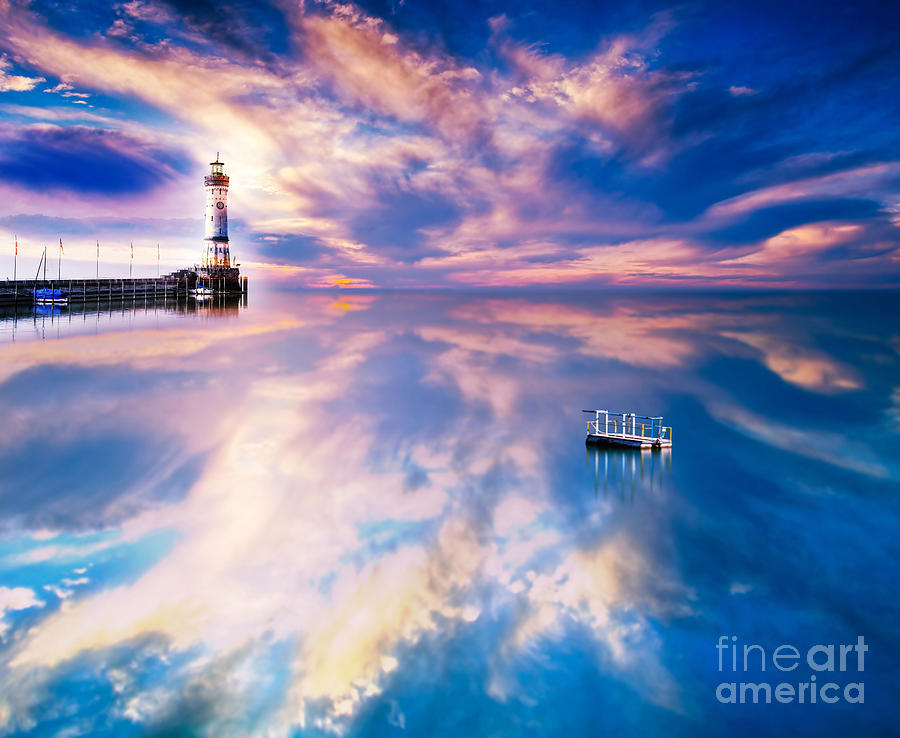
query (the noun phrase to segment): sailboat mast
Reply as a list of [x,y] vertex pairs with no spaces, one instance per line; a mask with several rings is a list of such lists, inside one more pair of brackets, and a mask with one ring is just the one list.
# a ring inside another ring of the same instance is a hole
[[35,289],[39,274],[41,273],[41,267],[44,261],[45,254],[46,252],[43,253],[39,263],[36,272],[34,280],[35,282]]

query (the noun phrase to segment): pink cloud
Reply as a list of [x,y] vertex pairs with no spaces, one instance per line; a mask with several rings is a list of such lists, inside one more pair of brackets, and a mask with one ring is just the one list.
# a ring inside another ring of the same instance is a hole
[[881,184],[900,174],[900,162],[893,161],[867,165],[818,177],[813,177],[758,189],[715,204],[705,213],[710,217],[732,217],[768,207],[809,197],[834,197],[869,192],[874,185]]
[[814,254],[848,242],[860,236],[864,230],[862,226],[857,224],[823,223],[815,223],[788,229],[763,241],[760,248],[747,255],[721,263],[766,265],[793,260],[807,258]]
[[326,15],[308,15],[303,18],[304,44],[312,65],[320,76],[331,81],[346,100],[405,121],[425,121],[433,124],[444,134],[452,138],[469,136],[484,122],[485,114],[479,103],[481,74],[474,68],[461,66],[448,57],[437,54],[426,57],[413,50],[399,48],[397,36],[387,31],[380,20],[365,15],[351,6],[340,6],[333,13]]

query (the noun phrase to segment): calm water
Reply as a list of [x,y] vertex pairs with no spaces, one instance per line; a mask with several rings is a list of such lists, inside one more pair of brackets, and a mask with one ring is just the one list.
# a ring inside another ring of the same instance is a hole
[[[900,424],[900,302],[896,295],[509,295],[269,293],[256,289],[248,306],[172,310],[172,305],[0,318],[0,633],[0,735],[387,736],[890,735],[897,723]],[[583,407],[661,414],[675,428],[672,452],[585,451]],[[820,683],[864,683],[864,703],[724,704],[715,695],[721,682],[809,682],[813,673]],[[846,672],[812,671],[805,655],[816,644],[856,644],[861,635],[870,650],[848,653]],[[766,672],[752,650],[747,674],[730,672],[731,650],[715,650],[722,635],[767,651]],[[783,643],[802,653],[797,670],[776,671],[770,656]]]

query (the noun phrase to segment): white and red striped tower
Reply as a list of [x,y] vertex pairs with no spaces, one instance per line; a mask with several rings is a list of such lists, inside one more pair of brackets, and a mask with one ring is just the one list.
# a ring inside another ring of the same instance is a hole
[[227,195],[229,183],[229,178],[223,171],[224,164],[220,162],[218,152],[216,161],[210,163],[211,171],[205,178],[206,199],[205,222],[205,251],[202,265],[208,269],[231,268],[227,218]]

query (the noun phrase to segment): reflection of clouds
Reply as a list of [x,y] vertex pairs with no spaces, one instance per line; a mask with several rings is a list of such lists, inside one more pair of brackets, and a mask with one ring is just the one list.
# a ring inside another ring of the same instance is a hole
[[[644,510],[591,494],[558,474],[569,463],[554,454],[570,423],[582,425],[563,410],[574,391],[625,375],[647,385],[660,382],[657,367],[726,427],[789,452],[876,477],[889,474],[873,454],[839,434],[774,423],[733,402],[711,403],[709,385],[690,381],[685,366],[734,353],[718,337],[749,321],[758,349],[797,362],[822,356],[796,345],[791,353],[772,337],[781,335],[763,314],[671,298],[647,305],[621,298],[612,306],[496,299],[395,297],[324,296],[284,298],[304,324],[276,321],[267,333],[261,324],[231,339],[255,337],[241,364],[228,364],[233,392],[227,403],[209,405],[201,434],[216,441],[188,495],[177,503],[137,512],[116,529],[113,542],[138,540],[160,529],[174,532],[175,544],[137,578],[105,589],[92,569],[90,587],[75,589],[62,610],[43,613],[25,633],[14,630],[0,705],[11,725],[30,719],[34,694],[86,652],[105,666],[119,646],[166,658],[166,685],[146,683],[135,663],[114,664],[115,714],[156,725],[202,707],[219,736],[286,731],[289,726],[341,731],[404,674],[404,653],[442,647],[464,629],[495,628],[475,662],[487,664],[490,695],[511,701],[523,691],[521,662],[543,659],[574,632],[587,634],[603,671],[664,708],[680,709],[683,699],[663,660],[659,621],[692,616],[701,608],[669,557],[664,556],[669,490],[678,477],[644,498]],[[160,342],[146,353],[147,366],[202,369],[204,365],[165,332],[147,331],[100,346],[98,366],[114,361],[112,347]],[[396,399],[409,392],[409,374],[397,371],[408,351],[419,361],[417,379],[447,403],[440,421],[421,434],[421,418],[397,418]],[[218,374],[220,357],[234,351],[228,332],[206,339],[207,373]],[[854,373],[792,370],[797,386],[810,390]],[[43,561],[66,560],[64,547],[51,541],[32,550]],[[160,424],[171,433],[183,433],[183,420],[160,417]],[[409,469],[427,470],[428,484],[409,484]],[[753,365],[767,359],[746,351],[738,359]],[[259,725],[239,722],[258,706]],[[61,361],[56,346],[42,343],[51,361]],[[264,706],[256,704],[263,684],[270,693]],[[580,447],[571,456],[583,475]],[[144,366],[126,354],[125,366]]]
[[292,318],[273,323],[243,324],[233,325],[217,330],[207,325],[198,329],[168,329],[155,331],[119,332],[68,337],[44,342],[33,341],[4,345],[4,364],[0,371],[0,381],[34,366],[48,364],[59,364],[92,367],[126,364],[138,369],[162,369],[165,362],[173,358],[199,354],[217,344],[236,341],[243,338],[296,328],[300,323]]
[[[561,638],[568,620],[586,626],[623,673],[624,678],[646,694],[649,701],[675,708],[678,702],[676,685],[657,659],[656,635],[646,618],[690,614],[687,595],[678,584],[667,580],[666,573],[653,568],[642,551],[625,536],[618,536],[593,547],[574,549],[563,558],[555,568],[544,571],[529,570],[510,584],[510,591],[521,593],[526,609],[507,640],[506,648],[516,651],[535,646],[542,638]],[[507,676],[498,670],[491,690],[497,697],[505,697]],[[683,603],[673,609],[663,603],[668,601]],[[666,596],[657,598],[653,594],[664,591]]]
[[[84,650],[108,647],[148,633],[165,634],[177,650],[202,642],[221,653],[237,648],[260,632],[272,631],[277,637],[314,628],[315,622],[330,622],[329,600],[318,591],[317,581],[329,571],[341,572],[340,557],[359,546],[358,523],[381,518],[385,510],[398,519],[412,520],[433,517],[442,511],[445,494],[430,487],[404,494],[402,471],[367,476],[365,455],[372,431],[364,419],[353,420],[322,434],[325,421],[316,404],[338,396],[353,370],[379,338],[366,334],[335,343],[334,349],[310,376],[264,377],[252,389],[234,438],[210,464],[188,499],[174,509],[145,513],[124,527],[127,535],[139,535],[160,526],[173,526],[183,536],[170,555],[134,583],[84,598],[43,622],[15,658],[15,665],[56,665]],[[352,682],[367,675],[373,658],[379,664],[389,653],[371,656],[371,646],[383,647],[381,637],[367,635],[377,628],[375,615],[385,587],[380,585],[368,592],[376,600],[361,611],[372,623],[357,633],[356,644],[345,647],[343,662],[331,662],[331,676],[313,669],[303,683],[305,691],[317,695],[324,689],[338,701],[353,691]],[[365,581],[374,569],[340,575],[334,592],[341,592],[341,582]],[[421,587],[412,585],[393,594],[416,597]],[[328,490],[327,504],[322,504],[320,490]],[[341,674],[349,675],[347,684],[337,685]],[[310,649],[309,659],[318,664],[316,652]],[[309,646],[326,641],[324,634]],[[367,596],[365,591],[353,596],[358,600]]]
[[[322,352],[311,371],[297,373],[265,360],[271,370],[252,379],[238,403],[209,415],[205,432],[220,441],[186,499],[167,508],[144,510],[122,525],[119,540],[136,539],[163,528],[178,533],[171,551],[133,582],[68,598],[66,607],[42,619],[13,649],[11,674],[51,673],[76,656],[155,636],[173,653],[196,653],[191,679],[233,653],[235,669],[266,669],[257,655],[263,633],[270,642],[297,643],[288,698],[279,713],[282,721],[337,729],[398,670],[397,648],[419,642],[423,635],[477,622],[484,606],[476,586],[501,587],[527,607],[548,610],[536,578],[556,576],[555,552],[564,538],[541,522],[547,513],[541,429],[529,438],[487,436],[460,456],[458,445],[469,424],[449,423],[439,439],[414,439],[409,446],[409,459],[428,470],[432,483],[410,491],[402,465],[381,463],[375,470],[368,459],[377,442],[374,419],[360,408],[336,417],[330,409],[366,369],[366,361],[390,339],[390,333],[365,320],[353,328],[325,329],[316,335]],[[617,620],[599,615],[606,602],[628,609],[628,572],[606,572],[573,554],[567,570],[581,590],[565,591],[556,612],[568,612],[576,600],[589,603],[587,624],[602,642],[625,649],[623,637],[606,632]],[[491,348],[477,337],[424,325],[422,337],[450,345],[424,374],[447,369],[445,354],[456,356],[458,378],[479,374],[471,362]],[[141,689],[124,685],[120,712],[148,722],[174,711],[172,690]],[[146,331],[125,345],[160,342],[142,353],[150,362],[196,344],[187,340],[171,341],[167,333]],[[494,387],[505,383],[521,393],[521,381],[510,368],[494,367],[480,390],[464,393],[466,406],[496,394]],[[458,498],[454,491],[496,476],[499,463],[517,471],[485,500]],[[412,540],[391,539],[391,526],[435,522]],[[102,342],[88,363],[112,361],[117,352]],[[206,338],[207,354],[227,351],[227,343]],[[370,548],[372,523],[385,521],[376,548]],[[314,312],[346,313],[327,301],[319,301]],[[526,563],[534,580],[526,586],[515,585]],[[528,356],[554,358],[552,351],[537,345]],[[74,354],[49,345],[50,361]],[[495,346],[503,352],[527,349],[514,342]],[[474,504],[495,521],[486,529]],[[275,325],[284,334],[303,332],[288,325]],[[107,343],[118,348],[126,338],[114,336]],[[505,410],[516,415],[523,411],[508,402]],[[240,687],[228,687],[225,693],[243,695]],[[510,483],[518,493],[507,500]],[[228,434],[217,423],[233,424]]]
[[587,355],[613,359],[640,366],[680,366],[694,350],[692,344],[680,336],[666,335],[672,331],[698,328],[697,315],[647,314],[627,306],[614,306],[608,314],[569,305],[536,303],[522,300],[484,300],[456,311],[459,318],[477,324],[504,325],[504,329],[490,329],[485,340],[496,351],[505,344],[498,337],[511,326],[534,332],[543,331],[558,336],[569,336],[577,341],[577,350]]
[[437,630],[441,621],[471,622],[479,616],[480,608],[464,598],[483,562],[485,551],[468,527],[451,518],[442,528],[433,547],[427,550],[414,546],[407,547],[359,571],[346,571],[336,582],[328,614],[308,633],[298,661],[299,678],[296,695],[301,698],[327,698],[333,704],[333,716],[352,714],[364,698],[378,693],[380,677],[397,669],[397,661],[390,655],[400,641],[415,642],[424,632]]
[[[4,620],[4,616],[7,612],[23,610],[35,607],[41,607],[45,604],[35,596],[35,592],[26,587],[12,587],[0,586],[0,641],[8,627]],[[2,715],[2,703],[0,703],[0,715]],[[2,720],[0,720],[0,727],[2,727]]]
[[896,433],[900,433],[900,387],[893,389],[891,400],[891,404],[887,411],[887,414],[889,422],[889,428]]
[[430,372],[425,379],[440,384],[446,382],[456,386],[467,401],[473,404],[483,404],[492,408],[497,417],[508,417],[515,412],[515,406],[521,395],[521,389],[515,383],[506,381],[506,375],[493,369],[488,359],[457,348],[451,348],[434,360]]
[[862,474],[878,478],[889,478],[893,474],[864,443],[849,438],[837,430],[807,429],[795,427],[773,419],[761,416],[737,405],[725,402],[708,402],[707,409],[713,418],[724,425],[756,440],[789,452]]
[[829,392],[860,389],[859,380],[851,369],[822,353],[800,344],[794,339],[756,331],[741,332],[727,331],[720,335],[740,341],[760,351],[763,355],[763,362],[772,371],[788,382],[812,391]]
[[[202,328],[186,323],[162,329],[133,330],[4,344],[0,388],[6,401],[16,403],[16,410],[5,417],[7,432],[0,441],[0,457],[10,473],[0,484],[0,505],[3,527],[84,528],[100,524],[116,524],[148,506],[159,507],[188,492],[208,451],[215,446],[221,428],[207,427],[198,434],[198,418],[205,418],[214,406],[224,425],[235,385],[220,381],[215,373],[236,363],[240,346],[274,332],[283,332],[299,324],[292,318],[267,323],[206,323]],[[26,479],[31,492],[24,496],[12,483],[15,477]],[[157,382],[164,379],[167,385],[162,392]]]

